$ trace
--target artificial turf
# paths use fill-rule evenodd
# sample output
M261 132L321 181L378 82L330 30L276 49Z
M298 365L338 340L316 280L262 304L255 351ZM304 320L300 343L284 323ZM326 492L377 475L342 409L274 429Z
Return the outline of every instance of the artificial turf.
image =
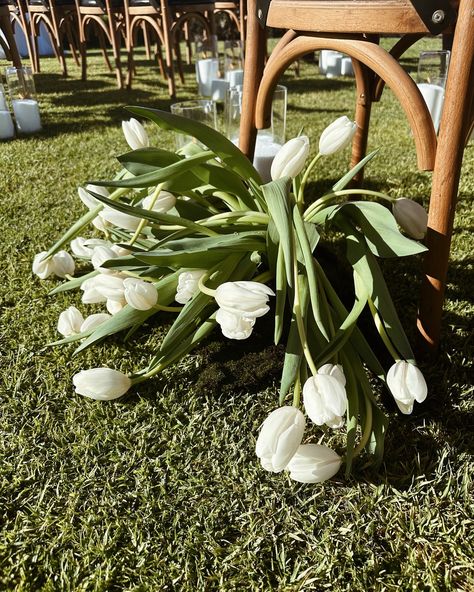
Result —
M103 365L132 372L145 364L172 318L168 314L126 343L114 338L74 358L70 347L45 348L55 338L58 314L73 303L86 312L77 292L48 297L57 280L41 281L30 272L34 254L49 247L84 210L77 196L77 186L93 179L108 178L118 169L113 157L127 150L120 127L125 104L170 108L165 85L154 66L139 60L133 91L119 90L98 55L91 57L89 81L81 83L78 70L70 61L70 78L62 79L56 60L42 59L43 72L36 77L44 132L0 144L0 200L2 281L0 287L0 450L0 590L33 591L268 591L474 591L472 472L472 344L474 144L466 149L454 231L440 351L436 360L421 364L429 385L428 400L411 416L399 415L389 397L382 395L390 421L383 466L375 473L362 457L349 480L341 473L325 484L303 485L291 481L286 474L266 474L255 457L254 446L260 423L277 404L281 351L271 344L271 318L259 319L256 334L243 348L216 336L176 366L117 401L101 403L75 395L70 378L80 369ZM396 196L409 196L428 205L430 174L417 171L414 148L408 125L390 90L373 112L369 149L381 149L366 171L366 183ZM354 89L351 78L323 79L313 62L302 62L299 78L291 70L284 79L289 91L287 138L304 128L316 152L319 133L337 116L353 113ZM408 334L413 338L420 277L420 258L385 263L387 278ZM348 151L324 161L312 186L315 196L347 170ZM178 91L180 101L197 95L191 67ZM437 40L416 44L402 64L414 71L419 50L440 45ZM169 147L174 137L146 124L153 145ZM341 449L342 439L314 428L310 437Z

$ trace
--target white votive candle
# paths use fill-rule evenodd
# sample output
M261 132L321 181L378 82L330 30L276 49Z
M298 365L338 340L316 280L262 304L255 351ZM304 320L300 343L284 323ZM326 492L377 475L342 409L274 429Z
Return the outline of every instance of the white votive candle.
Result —
M442 86L426 83L419 83L418 87L424 99L432 118L435 131L438 132L444 100L444 89Z
M38 103L36 100L30 99L17 99L12 101L16 124L19 132L27 134L36 132L41 130L41 122Z
M259 173L264 183L271 182L271 167L274 157L281 148L281 144L275 142L271 133L265 132L259 132L257 136L254 154L253 164Z
M228 70L226 73L226 78L229 84L230 88L242 85L243 83L243 70L239 69L235 69L237 70Z
M341 75L341 70L342 54L335 52L333 52L326 56L326 78L333 78Z
M226 93L229 87L229 81L222 79L213 79L211 83L211 99L215 101L224 101L225 99Z
M8 111L8 107L7 106L5 97L4 93L0 90L0 111Z
M211 96L211 90L212 80L218 78L219 63L217 58L209 58L196 61L196 76L199 88L199 93L204 96Z
M350 76L350 77L354 76L354 73L351 58L347 57L343 57L341 61L341 72L342 76Z
M0 140L4 140L9 139L14 137L14 126L12 118L10 112L7 110L0 110Z

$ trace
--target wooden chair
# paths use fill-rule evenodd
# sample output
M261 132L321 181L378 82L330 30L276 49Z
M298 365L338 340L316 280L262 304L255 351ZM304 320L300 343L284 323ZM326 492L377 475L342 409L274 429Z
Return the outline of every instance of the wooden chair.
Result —
M214 8L214 14L217 15L223 13L227 15L229 19L235 26L243 45L244 46L246 30L245 32L246 14L246 4L245 0L239 0L235 1L229 0L216 0Z
M33 48L33 44L27 8L24 0L8 0L9 4L10 18L14 36L18 28L24 37L28 55L31 64L32 72L36 74L35 62Z
M280 76L292 62L312 51L326 49L341 51L352 58L356 79L357 98L356 119L359 128L353 143L352 162L357 163L365 154L371 105L378 98L385 83L389 86L404 109L412 130L420 169L433 171L426 243L429 249L424 262L425 276L423 282L419 307L418 328L428 349L435 350L439 342L442 310L454 214L464 147L474 120L474 0L433 0L429 2L416 0L273 0L268 4L263 0L248 0L246 66L244 84L240 145L247 155L252 156L257 129L268 127L272 92ZM415 83L396 61L406 49L424 35L453 32L453 43L442 118L437 139L428 110ZM287 30L264 66L264 30L259 20L265 25ZM389 53L378 45L379 34L398 35L399 40Z
M107 52L107 43L112 49L116 79L118 88L124 88L120 54L121 36L125 36L125 28L124 5L121 0L75 0L78 25L81 62L81 75L83 80L87 80L87 31L90 26L94 26L97 33L101 51L109 71L113 71Z
M189 43L189 32L187 28L192 20L200 24L209 37L214 31L213 16L214 3L203 0L147 0L125 0L126 39L128 58L127 87L131 88L135 67L133 55L137 30L141 27L145 32L145 40L147 40L146 32L151 29L158 44L157 56L161 71L167 81L170 98L176 98L175 70L173 60L173 53L176 57L178 70L181 81L184 82L179 44L182 30L185 29L185 38ZM161 55L161 47L165 48L165 60L164 64Z
M60 63L63 75L67 77L67 68L63 45L65 36L76 65L79 66L79 61L77 53L77 43L75 39L74 32L76 28L75 20L76 18L75 5L73 0L26 0L29 17L29 26L32 37L33 71L40 72L40 58L38 48L38 40L40 33L40 25L44 25L50 37L53 50Z
M10 11L8 3L8 0L0 0L0 30L4 36L0 35L0 44L4 50L8 60L9 58L15 67L20 68L22 67L22 63L15 40L11 23Z

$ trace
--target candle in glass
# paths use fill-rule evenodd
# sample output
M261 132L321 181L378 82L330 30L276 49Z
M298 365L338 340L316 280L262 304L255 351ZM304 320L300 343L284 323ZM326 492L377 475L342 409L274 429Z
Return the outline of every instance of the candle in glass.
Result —
M8 111L8 108L6 102L5 92L2 84L0 82L0 111Z
M28 134L37 132L42 129L40 115L31 68L27 67L19 68L10 67L5 70L17 128L20 133Z
M5 140L10 139L14 137L14 126L12 118L10 112L7 110L0 110L0 140Z

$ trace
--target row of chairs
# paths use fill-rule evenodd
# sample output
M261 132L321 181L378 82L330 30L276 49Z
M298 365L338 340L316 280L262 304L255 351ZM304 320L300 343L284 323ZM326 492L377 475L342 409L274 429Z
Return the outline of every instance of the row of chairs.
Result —
M0 13L5 23L7 9L12 30L20 28L25 37L28 54L35 74L40 71L40 60L38 45L41 24L45 27L50 36L53 50L60 63L63 75L67 76L67 67L64 50L65 41L75 62L81 68L83 81L87 79L87 54L89 31L94 28L105 61L110 71L115 70L118 88L131 87L136 67L134 61L134 50L137 45L138 32L142 32L148 60L151 58L153 41L156 46L156 57L161 73L167 81L170 98L176 96L175 63L182 82L183 77L180 41L184 38L187 48L187 62L191 61L191 42L192 26L198 27L205 37L209 38L215 34L215 19L217 13L226 14L243 41L245 37L245 0L0 0ZM125 77L121 59L121 43L125 45L127 57L127 67ZM113 66L108 56L108 49L112 50Z

